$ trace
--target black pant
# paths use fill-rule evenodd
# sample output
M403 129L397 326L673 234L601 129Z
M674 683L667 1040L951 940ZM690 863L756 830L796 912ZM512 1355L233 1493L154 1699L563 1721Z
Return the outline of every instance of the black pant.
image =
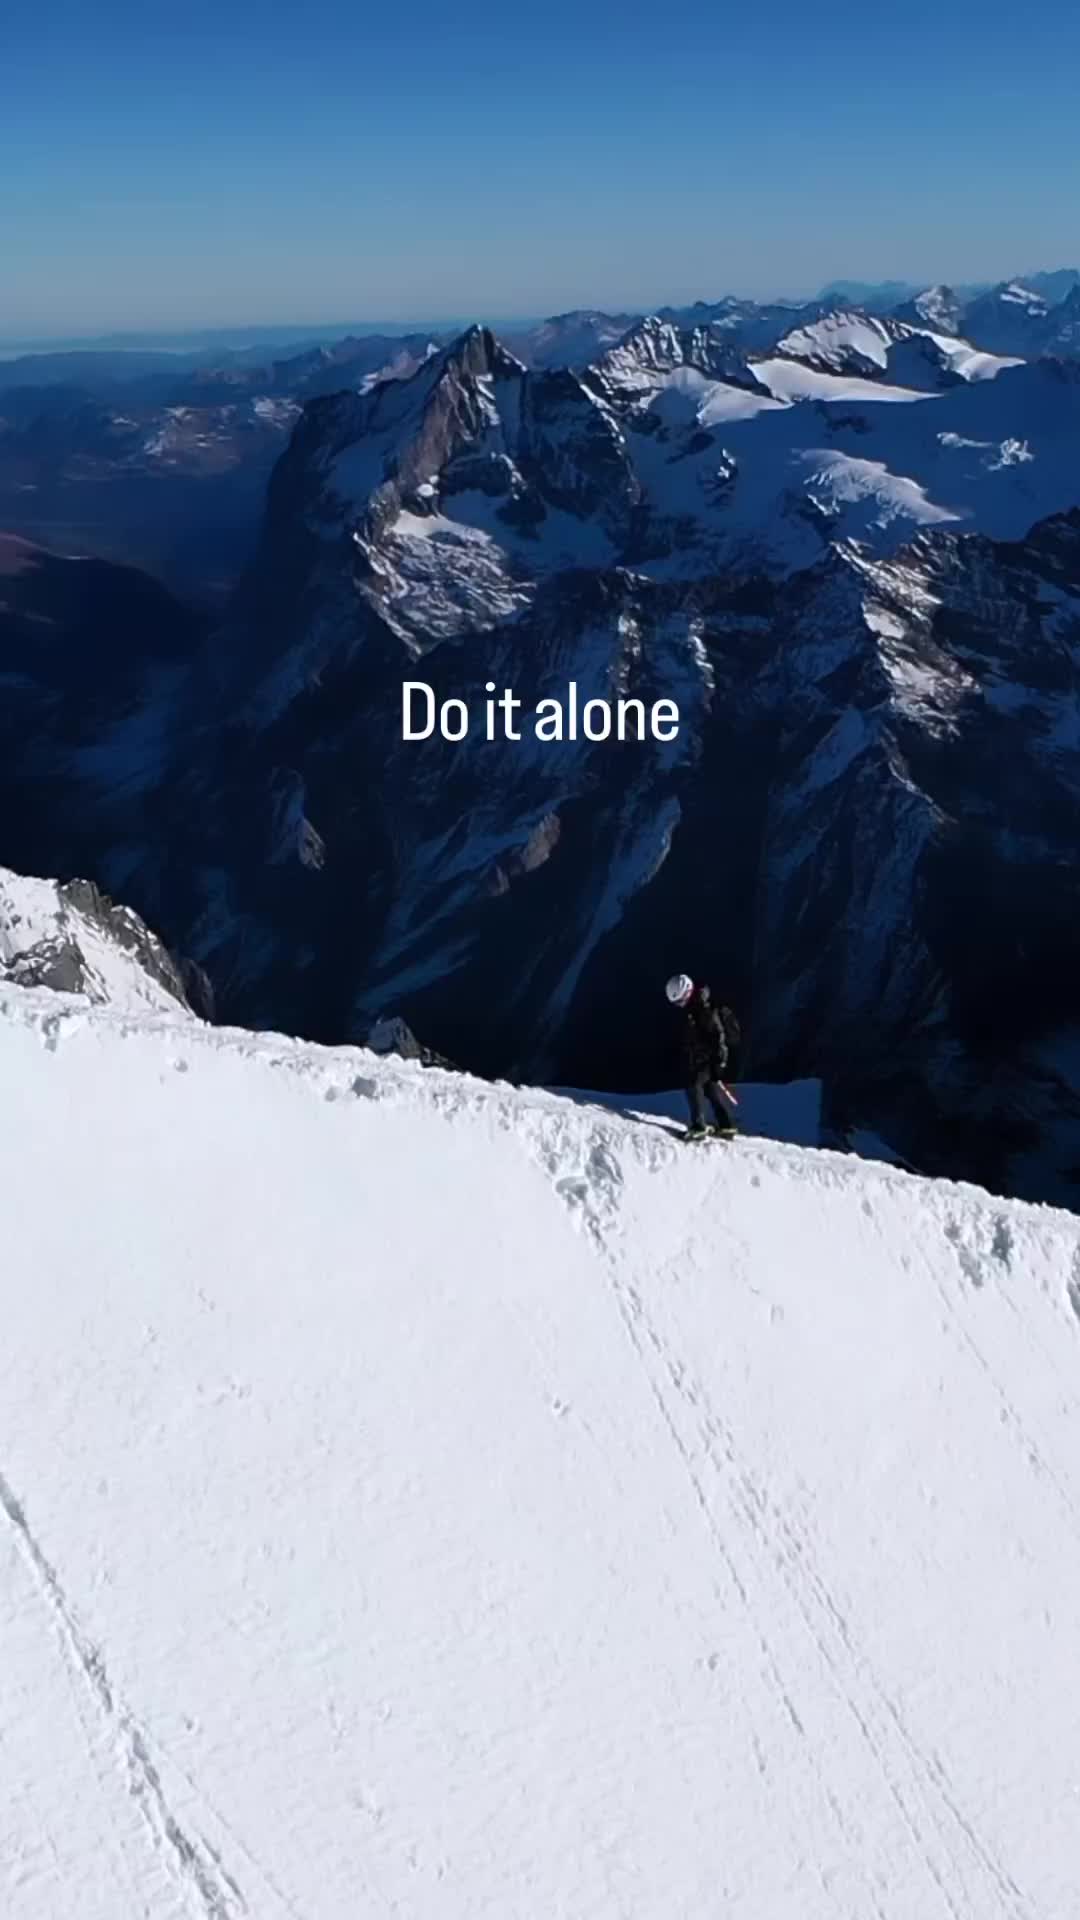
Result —
M692 1126L701 1127L705 1126L705 1098L710 1103L717 1125L724 1127L733 1124L733 1116L724 1099L719 1082L719 1076L712 1067L707 1066L697 1073L686 1088Z

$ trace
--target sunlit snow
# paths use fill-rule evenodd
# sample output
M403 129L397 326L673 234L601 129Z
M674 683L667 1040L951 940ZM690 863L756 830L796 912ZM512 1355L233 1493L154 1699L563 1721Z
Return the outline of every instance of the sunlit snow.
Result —
M705 1920L1063 1920L1080 1906L1074 1782L1080 1765L1080 1467L1080 1221L853 1159L755 1140L686 1147L657 1122L389 1061L0 988L1 1150L7 1180L0 1517L0 1716L7 1790L0 1798L0 1880L5 1920L345 1920L394 1912L450 1920Z

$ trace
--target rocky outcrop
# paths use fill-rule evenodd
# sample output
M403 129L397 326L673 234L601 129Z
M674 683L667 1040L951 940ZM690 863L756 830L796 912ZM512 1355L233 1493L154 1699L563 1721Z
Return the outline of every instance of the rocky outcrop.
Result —
M422 1044L401 1015L382 1015L372 1024L364 1038L364 1045L373 1052L383 1057L393 1055L406 1060L416 1061L425 1066L435 1066L450 1070L456 1070L452 1061Z
M131 909L114 904L95 884L80 879L65 883L24 877L0 868L0 982L82 996L94 1004L141 1011L177 1007L192 1011L182 972L161 941Z

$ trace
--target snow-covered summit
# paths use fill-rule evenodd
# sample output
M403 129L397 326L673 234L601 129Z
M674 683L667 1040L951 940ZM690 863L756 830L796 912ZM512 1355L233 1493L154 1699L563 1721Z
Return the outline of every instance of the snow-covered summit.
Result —
M585 375L590 386L607 397L623 398L654 393L665 378L683 369L693 369L699 374L765 393L755 379L747 353L729 341L722 329L709 323L681 328L672 321L653 314L628 331L618 344L599 357Z
M90 1003L132 1012L189 1009L183 975L161 942L130 909L113 903L91 883L77 880L64 883L18 875L0 867L0 980L82 996Z
M808 325L797 328L782 337L775 349L779 355L810 360L827 370L858 370L858 362L866 372L887 367L889 346L897 339L903 338L906 330L896 322L870 314L839 309L832 311Z
M704 571L787 573L817 560L827 542L854 537L887 551L927 524L961 524L1009 539L1075 502L1076 484L1064 450L1074 431L1075 398L1048 372L891 319L837 311L789 331L768 357L749 356L709 324L684 329L657 315L646 319L584 370L528 371L487 329L473 328L406 379L385 382L366 395L343 394L309 407L278 475L270 518L302 518L321 537L328 565L338 543L345 543L354 584L411 650L515 620L535 605L547 582L575 570L623 567L658 578L698 576ZM1030 457L1022 481L1002 450L1007 443L1025 446ZM842 474L841 486L819 484L822 471ZM965 388L1002 390L969 400Z
M963 312L963 302L950 286L939 284L926 289L894 309L894 318L917 327L926 327L939 334L956 335L960 331Z
M775 349L776 357L799 362L824 374L861 376L869 380L888 377L894 384L932 392L960 381L984 381L1021 362L1019 358L988 353L959 337L943 301L948 289L935 289L939 299L922 296L926 309L911 323L895 315L880 316L857 311L835 310L782 336ZM944 323L936 329L928 316L937 309Z
M1033 313L1044 314L1047 310L1047 302L1038 292L1021 282L1015 280L1002 285L997 292L997 296L1001 303L1018 307Z
M1043 350L1043 338L1050 309L1042 295L1014 279L992 288L972 301L964 310L963 331L976 344L1000 353L1037 354Z
M1079 1609L1080 1221L843 1158L757 1142L686 1148L655 1125L393 1061L0 987L0 1162L21 1203L6 1216L0 1474L0 1718L9 1791L0 1797L0 1872L5 1920L336 1920L395 1912L452 1920L698 1920L718 1912L751 1920L1060 1920L1080 1902L1073 1785L1080 1762Z

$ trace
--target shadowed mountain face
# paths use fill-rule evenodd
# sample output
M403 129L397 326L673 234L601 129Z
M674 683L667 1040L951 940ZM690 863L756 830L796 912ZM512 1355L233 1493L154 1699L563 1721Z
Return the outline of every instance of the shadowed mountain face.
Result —
M912 328L848 315L791 331L768 356L740 353L722 328L650 322L583 370L530 370L477 329L403 379L309 403L273 476L257 556L227 624L208 636L162 612L161 639L145 660L119 642L102 653L93 727L56 677L41 694L14 774L35 854L0 848L11 864L90 872L211 975L222 1017L332 1040L365 1035L382 1014L401 1012L430 1047L485 1072L639 1090L677 1078L677 1051L661 984L676 967L709 977L743 1012L753 1076L821 1075L845 1117L876 1127L916 1163L1024 1193L1075 1200L1080 1154L1077 835L1080 831L1080 485L1067 456L1080 428L1080 385L1066 366L1015 367L950 351L929 370ZM585 698L677 700L677 740L537 741L533 710L574 683ZM462 742L401 740L402 680L468 701L474 724ZM7 616L25 654L47 568L15 572ZM486 682L521 699L522 740L483 738ZM124 575L122 636L139 591Z
M0 535L0 815L5 849L21 872L96 875L128 836L153 837L163 804L169 742L182 726L189 689L203 650L207 625L144 573L98 560L61 558L10 535ZM123 752L113 749L119 731L124 736Z
M241 355L218 365L189 365L179 356L74 353L36 356L0 365L0 525L53 548L148 568L180 593L206 603L222 605L252 553L269 475L307 398L412 372L432 346L427 337L371 335L316 347L264 364Z

